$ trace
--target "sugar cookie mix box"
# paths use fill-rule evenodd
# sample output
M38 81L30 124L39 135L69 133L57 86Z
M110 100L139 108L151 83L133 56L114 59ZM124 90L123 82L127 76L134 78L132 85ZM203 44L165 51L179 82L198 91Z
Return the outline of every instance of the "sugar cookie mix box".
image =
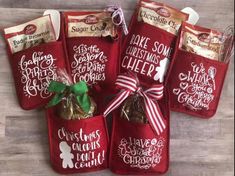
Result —
M96 85L98 84L104 87L109 88L114 82L119 71L119 65L122 37L122 30L117 26L113 23L112 13L104 10L105 11L91 11L69 12L64 12L65 28L65 38L68 54L68 68L72 76L74 83L82 80L88 83L88 85Z

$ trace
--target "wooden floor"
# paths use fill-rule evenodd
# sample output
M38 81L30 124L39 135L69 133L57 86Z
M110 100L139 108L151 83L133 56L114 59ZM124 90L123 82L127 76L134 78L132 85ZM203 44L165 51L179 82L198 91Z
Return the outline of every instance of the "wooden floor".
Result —
M170 171L165 175L172 176L234 176L234 170L234 96L234 60L233 60L228 73L217 113L215 117L209 120L203 120L176 113L172 113L171 122L171 155ZM5 49L5 44L1 34L0 49L0 96L1 100L0 111L0 176L16 176L27 175L48 176L57 175L51 168L49 162L49 154L47 136L47 129L43 111L42 110L30 111L24 111L20 109L17 101L11 73ZM42 0L38 1L28 0L0 0L0 29L14 25L32 19L41 15L44 10L48 8L65 9L88 9L102 8L106 5L111 3L120 4L124 8L127 19L129 20L135 6L136 0L70 0L66 1L58 0ZM201 18L198 24L222 30L228 25L233 24L234 18L234 4L233 0L167 0L163 1L180 9L186 6L191 6L200 13ZM87 176L108 176L113 175L109 170L96 173L84 174Z

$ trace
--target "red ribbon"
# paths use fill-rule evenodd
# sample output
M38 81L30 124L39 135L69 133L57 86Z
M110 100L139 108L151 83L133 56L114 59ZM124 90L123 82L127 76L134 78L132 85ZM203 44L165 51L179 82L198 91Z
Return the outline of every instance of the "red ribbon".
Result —
M159 135L163 132L166 127L165 123L164 122L163 116L156 100L160 100L163 96L163 91L164 87L162 84L156 85L154 85L148 89L144 91L143 90L142 88L138 86L138 80L133 76L119 75L117 78L115 85L119 87L121 90L117 96L111 102L106 109L104 113L105 118L110 112L111 112L120 106L124 101L127 97L134 93L136 93L143 97L145 106L146 114L146 115L151 126L154 131Z

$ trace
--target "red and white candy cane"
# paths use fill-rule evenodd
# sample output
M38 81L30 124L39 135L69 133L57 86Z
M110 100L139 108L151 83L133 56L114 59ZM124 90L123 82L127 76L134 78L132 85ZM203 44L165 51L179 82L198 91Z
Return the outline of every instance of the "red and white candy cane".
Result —
M123 31L125 35L128 35L128 30L125 20L124 14L122 8L118 6L112 5L111 5L107 7L106 10L107 11L112 13L112 19L113 23L117 26L122 26ZM118 18L118 22L117 20Z
M111 112L120 106L124 101L127 97L134 93L136 93L143 97L145 106L146 114L146 115L151 126L154 131L159 135L163 132L166 127L165 123L164 122L162 113L156 100L162 99L163 95L163 91L164 87L162 84L156 85L154 85L148 89L144 91L141 87L138 87L138 80L133 76L119 75L115 83L118 88L121 89L120 93L117 95L115 99L111 101L104 113L105 118L110 112Z

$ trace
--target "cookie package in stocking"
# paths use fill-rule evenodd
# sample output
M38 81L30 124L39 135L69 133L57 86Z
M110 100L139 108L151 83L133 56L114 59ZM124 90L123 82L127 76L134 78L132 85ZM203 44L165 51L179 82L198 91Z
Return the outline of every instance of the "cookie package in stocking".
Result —
M173 64L170 69L169 79L168 84L170 88L170 96L171 110L185 113L203 118L208 118L213 117L217 110L218 105L224 82L234 47L234 31L231 27L226 29L225 32L221 32L203 27L191 25L187 23L183 23L182 27L175 51Z
M141 84L149 86L156 83L164 83L165 77L168 72L168 68L171 63L175 45L177 38L179 29L180 29L182 22L187 21L189 15L165 4L147 0L140 0L134 13L132 17L131 22L129 28L129 35L125 38L122 51L121 62L121 72L131 71L137 74L140 80Z
M84 81L90 86L99 84L100 86L105 87L107 93L114 84L114 80L115 80L119 71L119 66L121 49L122 37L122 29L127 34L126 24L122 10L120 7L110 6L103 10L84 11L70 12L63 12L65 23L65 40L67 48L68 54L68 68L72 76L74 82Z
M50 15L46 15L22 24L4 29L4 36L8 47L7 48L9 59L11 66L15 84L16 91L20 105L24 109L29 110L42 107L46 105L52 95L47 89L50 81L56 79L56 70L59 68L65 68L65 60L64 49L63 45L61 41L57 40L54 30L54 26L52 23ZM60 19L60 16L57 17Z
M162 84L156 84L149 87L143 87L139 85L137 77L131 74L123 74L118 76L115 84L120 91L110 103L104 112L105 117L112 111L113 119L109 165L111 171L117 174L126 174L143 175L147 173L150 174L162 174L167 171L169 164L169 110L168 95L167 91Z

